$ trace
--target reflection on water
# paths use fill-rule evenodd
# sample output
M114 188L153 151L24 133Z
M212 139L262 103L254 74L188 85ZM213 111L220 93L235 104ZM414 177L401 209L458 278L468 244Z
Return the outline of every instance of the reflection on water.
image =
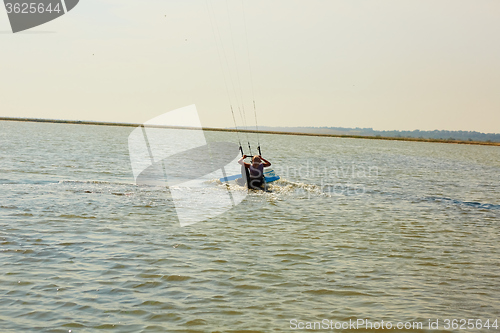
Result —
M127 138L132 129L92 126L0 122L1 155L0 198L0 325L2 331L65 332L93 332L101 329L118 332L139 332L290 331L290 320L309 321L363 319L375 321L421 321L427 324L429 318L453 318L496 319L499 314L500 251L498 245L500 213L500 152L499 148L424 143L267 135L261 137L263 152L283 179L272 184L272 193L250 192L239 205L217 217L182 229L179 225L169 189L162 186L135 186L128 155ZM215 141L235 141L232 133L207 133L207 139ZM205 197L222 185L214 180L205 183ZM247 191L232 184L231 191Z

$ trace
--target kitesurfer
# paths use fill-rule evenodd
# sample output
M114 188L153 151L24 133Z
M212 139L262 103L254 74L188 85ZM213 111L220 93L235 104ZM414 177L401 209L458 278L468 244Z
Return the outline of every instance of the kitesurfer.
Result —
M248 171L247 176L248 174L247 184L248 182L248 188L253 189L266 190L265 188L264 167L268 167L271 166L271 163L259 155L255 155L252 159L252 163L247 163L243 161L248 155L242 155L244 156L237 162L241 165L245 167Z

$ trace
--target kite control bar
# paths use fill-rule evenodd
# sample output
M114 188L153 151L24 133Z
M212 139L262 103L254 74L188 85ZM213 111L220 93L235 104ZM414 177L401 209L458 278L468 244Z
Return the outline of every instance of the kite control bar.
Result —
M258 148L259 154L259 156L262 156L261 149L260 145ZM239 148L242 155L242 156L245 155L241 146ZM255 155L250 155L252 154L248 155L246 156L248 157L252 157Z
M253 158L254 155L246 155L246 158ZM256 155L259 156L261 155Z

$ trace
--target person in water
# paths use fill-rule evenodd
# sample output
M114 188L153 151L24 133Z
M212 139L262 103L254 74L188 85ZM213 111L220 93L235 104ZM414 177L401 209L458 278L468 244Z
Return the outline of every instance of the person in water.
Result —
M243 155L243 157L237 162L241 165L248 169L247 178L248 176L248 187L252 189L256 189L265 190L264 167L268 167L271 166L271 163L262 157L258 155L253 156L252 163L245 163L244 160L248 155Z

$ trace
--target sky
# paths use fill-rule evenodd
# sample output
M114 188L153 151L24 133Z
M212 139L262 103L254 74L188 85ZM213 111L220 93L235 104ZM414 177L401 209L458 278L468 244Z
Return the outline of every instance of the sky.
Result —
M500 1L496 0L251 0L82 0L74 9L62 17L24 32L12 34L5 9L0 8L0 117L20 117L141 123L171 110L195 104L204 127L235 127L230 110L233 106L237 126L255 125L252 100L255 100L259 126L295 126L366 127L378 130L460 130L500 133L500 44L497 39L500 28Z

